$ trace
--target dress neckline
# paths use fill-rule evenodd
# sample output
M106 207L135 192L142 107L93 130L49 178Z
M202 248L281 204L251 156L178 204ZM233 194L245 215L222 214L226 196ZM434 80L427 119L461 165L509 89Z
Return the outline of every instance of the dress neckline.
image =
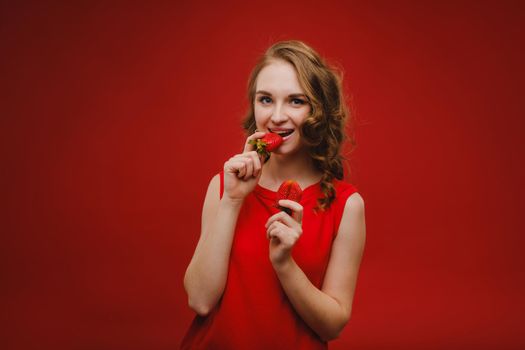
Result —
M317 182L310 185L303 189L303 193L302 197L303 199L311 196L312 195L316 195L321 192L320 185L320 184L322 180L317 181ZM277 191L274 191L264 187L258 184L256 184L254 191L266 197L271 198L275 198L277 194Z

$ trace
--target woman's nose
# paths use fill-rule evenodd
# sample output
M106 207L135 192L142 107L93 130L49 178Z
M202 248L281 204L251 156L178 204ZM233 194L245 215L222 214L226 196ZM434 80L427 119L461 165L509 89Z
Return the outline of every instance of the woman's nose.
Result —
M276 105L276 106L273 111L272 114L271 118L272 122L277 123L281 123L287 119L286 115L284 114L282 106Z

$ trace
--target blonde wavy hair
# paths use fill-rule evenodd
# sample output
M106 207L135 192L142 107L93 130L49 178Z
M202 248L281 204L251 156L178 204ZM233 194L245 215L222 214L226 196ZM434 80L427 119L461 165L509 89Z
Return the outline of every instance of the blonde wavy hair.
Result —
M255 132L256 128L254 109L256 83L259 72L277 58L292 64L297 74L299 82L311 105L311 112L302 125L299 131L315 167L323 174L320 184L324 197L318 198L315 210L327 210L336 197L333 179L343 180L344 176L343 160L347 159L341 155L342 142L350 141L351 146L350 153L354 150L356 143L353 134L349 135L344 131L350 119L349 110L345 104L342 87L342 72L337 68L327 65L317 52L302 41L290 40L275 43L261 56L252 71L248 81L248 95L249 107L242 125L248 136Z

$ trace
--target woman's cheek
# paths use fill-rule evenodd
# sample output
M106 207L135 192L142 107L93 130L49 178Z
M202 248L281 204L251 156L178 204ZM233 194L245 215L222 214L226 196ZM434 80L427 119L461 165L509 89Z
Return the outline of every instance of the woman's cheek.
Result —
M254 115L256 120L259 121L263 121L263 122L270 118L271 114L267 109L257 106L254 109Z

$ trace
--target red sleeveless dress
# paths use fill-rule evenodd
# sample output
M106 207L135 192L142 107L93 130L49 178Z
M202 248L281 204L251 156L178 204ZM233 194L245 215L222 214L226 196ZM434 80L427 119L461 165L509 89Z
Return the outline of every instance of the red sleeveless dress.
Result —
M327 343L321 340L295 311L284 292L269 259L269 241L266 237L265 224L269 217L279 211L273 207L277 193L256 184L254 191L246 197L238 217L232 245L227 281L222 298L207 317L196 315L181 344L181 349L273 349L327 349ZM314 213L317 198L322 197L320 184L316 183L304 189L300 204L304 207L303 218L303 233L292 250L293 258L309 279L320 290L330 256L331 246L337 232L347 198L358 189L352 185L342 181L334 180L336 198L327 211ZM220 197L222 198L224 183L224 173L220 172Z

